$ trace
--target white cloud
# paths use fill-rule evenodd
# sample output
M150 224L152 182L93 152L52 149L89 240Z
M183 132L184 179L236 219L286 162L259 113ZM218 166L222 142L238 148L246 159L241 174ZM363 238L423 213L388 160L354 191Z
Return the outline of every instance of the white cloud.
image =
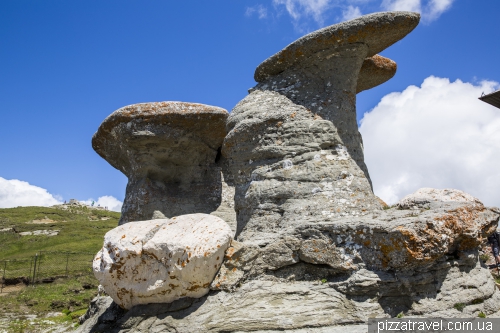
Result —
M402 92L391 93L385 96L374 109L364 115L360 126L365 148L365 158L374 187L375 193L388 203L394 203L406 195L423 187L460 189L475 196L488 205L500 206L500 110L477 99L483 92L487 93L499 88L497 82L483 81L476 85L460 81L450 82L449 79L430 76L422 83L421 87L409 86Z
M121 208L123 203L114 197L112 196L102 196L97 199L97 201L91 198L80 202L84 203L90 206L94 201L94 206L98 206L105 207L112 211L121 212Z
M312 17L318 24L323 24L325 12L331 7L332 0L273 0L273 3L278 6L280 5L284 5L289 15L296 21L304 17Z
M0 208L8 208L20 206L50 206L64 203L62 202L61 196L50 194L46 189L30 184L27 182L14 179L8 180L0 177ZM122 202L112 196L100 196L97 201L90 199L82 202L88 205L95 201L94 206L108 207L109 210L121 212Z
M253 15L255 13L259 19L263 19L267 17L267 8L260 4L252 7L247 7L246 10L245 15L249 17Z
M360 8L356 6L349 5L349 6L342 11L342 17L343 21L351 20L352 19L362 16L362 14Z
M432 21L436 19L443 13L450 8L454 0L430 0L427 5L427 7L425 11L424 12L424 19L428 21Z
M283 7L291 18L295 28L301 32L305 32L303 27L307 25L308 20L312 19L320 26L324 26L327 19L340 19L343 21L355 18L360 16L364 13L368 13L380 10L393 11L411 11L421 13L423 22L428 23L433 21L440 17L443 13L450 9L455 0L273 0L273 4L278 11ZM262 5L247 8L246 15L250 16L258 12ZM265 15L259 15L259 18L267 17L267 8L265 8Z
M408 11L421 12L421 0L383 0L381 6L384 9L390 11Z
M442 14L450 8L454 0L383 0L381 4L381 8L385 10L392 11L412 11L421 13L423 21L428 23L435 20Z
M32 185L27 182L14 179L8 180L0 177L0 208L8 208L20 206L49 206L61 203L60 198L49 193L47 190L37 186Z

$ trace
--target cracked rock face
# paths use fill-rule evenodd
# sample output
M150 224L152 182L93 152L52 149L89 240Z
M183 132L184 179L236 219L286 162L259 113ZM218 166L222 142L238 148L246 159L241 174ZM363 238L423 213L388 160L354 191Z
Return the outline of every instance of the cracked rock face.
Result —
M212 286L215 290L230 290L245 281L255 279L286 280L288 276L294 275L294 279L307 279L304 275L311 274L307 264L319 265L315 270L323 272L323 278L347 275L351 275L360 270L367 270L381 272L403 272L407 274L418 274L426 271L446 260L459 258L467 264L477 265L477 249L497 226L499 214L477 202L443 201L432 199L427 202L427 207L406 209L393 208L374 212L362 217L333 218L303 217L302 225L281 234L280 238L263 247L234 241L226 254L226 259ZM317 273L317 278L321 278L321 273ZM301 265L304 271L299 273Z
M370 15L322 29L301 38L265 61L256 69L255 78L259 83L233 110L227 121L227 135L223 144L222 153L227 162L227 178L235 187L235 209L237 213L237 239L241 241L264 244L277 236L283 230L297 226L305 216L337 217L362 216L383 207L372 191L370 178L364 161L362 140L356 122L356 92L368 89L393 76L396 67L394 62L375 54L402 38L418 24L419 14L405 12L391 12Z
M228 112L221 108L200 104L176 102L162 102L136 104L124 107L114 112L103 121L92 140L93 149L114 167L129 177L119 225L130 222L195 213L211 213L220 206L222 189L220 168L216 163L219 149L226 133L224 128Z
M159 303L168 303L183 297L197 298L206 294L212 281L222 262L224 254L232 238L232 232L226 222L215 216L204 214L191 214L171 218L127 223L106 233L102 250L96 256L93 263L94 274L106 291L121 308L129 309L136 304Z

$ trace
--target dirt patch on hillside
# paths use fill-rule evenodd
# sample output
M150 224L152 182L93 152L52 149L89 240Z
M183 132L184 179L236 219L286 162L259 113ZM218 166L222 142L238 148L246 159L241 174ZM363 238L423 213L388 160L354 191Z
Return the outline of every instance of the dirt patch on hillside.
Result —
M4 286L0 293L0 297L5 296L12 292L16 292L21 290L27 287L24 283L17 283L19 284L12 285L8 285Z

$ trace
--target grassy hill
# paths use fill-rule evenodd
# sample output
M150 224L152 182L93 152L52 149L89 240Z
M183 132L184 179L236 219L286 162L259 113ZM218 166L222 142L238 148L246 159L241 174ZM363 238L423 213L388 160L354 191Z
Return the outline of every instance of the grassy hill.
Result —
M0 209L0 261L7 259L6 278L13 277L30 276L34 271L31 260L36 253L44 252L43 260L39 261L37 278L43 277L60 276L51 283L39 283L34 286L14 285L4 285L3 291L0 295L0 332L16 333L21 332L39 332L64 326L68 328L76 323L79 316L85 312L89 302L97 293L98 282L94 277L90 268L93 256L102 246L104 234L118 225L120 213L95 209L80 205L62 205L54 207L23 207ZM22 235L23 232L32 232L37 230L52 231L59 230L56 236L41 235ZM90 254L65 256L58 255L59 252L91 253ZM28 319L28 315L37 315L36 320ZM60 277L69 268L68 277ZM83 266L87 271L83 273L78 265ZM0 272L6 266L1 265ZM71 258L68 266L67 258Z
M93 209L89 207L76 205L63 205L56 207L23 207L0 209L0 230L13 228L13 231L0 232L0 260L9 259L23 259L41 251L56 251L89 252L95 253L102 247L103 237L106 232L118 225L120 213L109 211ZM60 230L59 234L55 236L39 235L23 236L19 233L37 230Z

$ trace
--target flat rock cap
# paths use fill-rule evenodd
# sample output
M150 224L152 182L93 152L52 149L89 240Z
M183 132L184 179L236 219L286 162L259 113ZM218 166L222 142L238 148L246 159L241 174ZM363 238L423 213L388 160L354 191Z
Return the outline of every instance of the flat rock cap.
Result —
M142 103L126 106L115 111L103 121L92 139L92 145L95 151L102 157L111 163L112 155L108 150L115 150L115 144L126 146L126 136L130 132L114 129L128 123L144 124L146 136L148 127L165 125L166 128L185 130L185 132L200 138L204 142L213 149L217 149L221 144L226 134L225 127L225 123L229 113L224 109L218 107L196 103L176 102L153 102L151 103Z
M262 82L271 76L278 74L282 72L296 63L320 51L345 45L355 43L365 43L368 47L368 52L367 57L371 57L376 54L382 51L404 37L409 33L418 25L420 18L420 14L412 12L398 11L391 12L383 12L371 14L324 28L311 33L300 38L266 60L259 65L255 71L254 78L257 82Z

